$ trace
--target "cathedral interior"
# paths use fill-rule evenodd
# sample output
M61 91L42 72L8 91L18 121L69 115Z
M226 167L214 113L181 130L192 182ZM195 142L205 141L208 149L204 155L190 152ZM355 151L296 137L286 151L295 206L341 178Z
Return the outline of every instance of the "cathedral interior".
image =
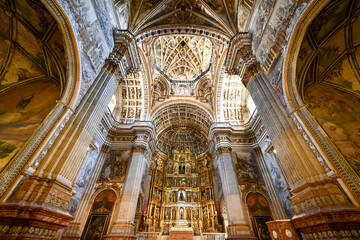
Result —
M304 239L360 239L360 0L0 0L0 239L101 240L134 239L147 240Z

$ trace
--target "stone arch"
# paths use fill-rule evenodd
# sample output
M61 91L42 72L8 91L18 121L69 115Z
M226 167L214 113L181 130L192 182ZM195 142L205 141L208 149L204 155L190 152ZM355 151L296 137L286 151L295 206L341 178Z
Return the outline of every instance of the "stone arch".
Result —
M115 206L118 199L116 192L111 189L101 189L98 193L93 195L95 196L92 200L92 207L89 214L85 227L83 231L81 239L86 239L92 236L93 232L94 233L102 237L106 235L111 218L113 214L113 210Z
M4 48L8 47L7 62L2 64L4 84L0 90L0 94L11 100L1 112L7 114L6 118L2 117L3 121L15 114L20 117L14 123L12 119L2 124L8 128L15 124L27 124L27 132L21 141L17 140L17 144L10 154L6 154L0 177L3 184L0 190L0 196L7 188L25 163L32 164L37 164L34 160L46 143L45 138L49 139L48 133L53 129L60 129L66 119L66 115L72 114L70 109L74 108L78 99L80 72L79 63L79 59L76 41L69 20L59 5L51 0L42 2L28 0L17 3L6 1L1 4L1 8L8 9L3 11L4 28L9 30L13 24L21 25L17 30L17 38L16 43L2 44ZM13 144L10 139L2 144ZM25 15L31 13L31 18ZM7 50L3 48L5 55ZM20 175L16 181L20 181ZM18 63L13 66L12 62ZM28 161L31 157L33 161Z
M288 44L285 53L283 77L283 88L285 96L285 103L290 116L294 121L303 136L309 144L322 165L327 172L335 171L341 177L339 181L352 200L359 203L360 189L360 180L359 175L360 171L354 164L360 157L359 151L355 151L359 146L352 147L353 154L347 154L347 150L336 141L340 134L354 142L359 142L359 139L352 140L351 136L356 135L356 132L346 134L341 130L359 122L356 113L356 102L353 110L343 115L342 120L350 117L355 118L355 121L342 124L345 120L335 121L335 116L325 116L326 107L318 104L335 105L337 100L344 102L344 107L340 108L345 111L350 102L360 101L358 92L351 91L337 82L337 78L342 77L341 68L336 73L336 68L343 65L327 56L326 63L334 63L329 67L320 68L322 53L331 48L328 44L342 30L343 26L349 27L351 32L352 25L357 23L355 17L345 23L345 18L350 18L345 13L343 17L336 12L332 15L344 19L343 23L338 23L335 31L327 31L332 33L321 33L329 35L321 40L310 39L309 35L314 29L314 25L319 25L320 31L322 26L319 21L324 15L338 4L354 4L354 10L353 14L358 15L359 11L355 12L357 1L344 2L324 0L320 1L314 1L309 4L303 3L293 18L288 31ZM360 76L357 64L351 69L345 67L346 75L355 70L355 75ZM358 45L354 46L345 56L355 54ZM327 70L321 74L322 84L314 70L319 72ZM305 45L309 45L310 49L307 54ZM331 23L331 17L327 15L327 22ZM348 44L348 39L338 40ZM335 133L336 129L343 133ZM314 58L318 64L314 65ZM332 79L329 83L326 78ZM324 114L319 113L320 108ZM323 50L317 49L318 45ZM310 81L304 82L304 78ZM343 52L340 47L339 52ZM328 96L329 100L324 100ZM335 56L339 54L334 52Z

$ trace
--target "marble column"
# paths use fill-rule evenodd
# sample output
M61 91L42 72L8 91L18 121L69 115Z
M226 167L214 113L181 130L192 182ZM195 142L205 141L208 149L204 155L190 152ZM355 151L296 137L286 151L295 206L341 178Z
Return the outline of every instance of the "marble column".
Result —
M227 72L240 75L245 86L248 90L255 104L260 117L275 148L279 159L290 183L293 196L291 200L293 204L295 215L291 221L299 232L305 235L322 234L323 231L328 231L332 234L342 231L353 232L351 231L360 228L360 210L353 205L334 180L329 178L325 170L311 150L309 144L302 135L277 96L264 73L261 71L260 66L252 52L251 41L251 37L246 34L239 34L233 38L226 63Z
M145 134L137 134L134 141L132 157L126 178L123 190L121 197L121 201L117 209L114 209L114 220L111 224L109 234L106 235L104 239L108 240L129 239L135 239L134 227L134 223L136 208L142 181L145 176L146 179L145 172L148 168L149 160L147 156L149 149L148 140L149 142L149 136Z
M246 220L246 216L242 202L241 195L237 178L231 155L231 144L229 138L226 136L217 136L215 141L216 161L215 165L218 169L222 186L227 214L228 225L227 227L228 239L256 239L250 235L251 233L248 222Z

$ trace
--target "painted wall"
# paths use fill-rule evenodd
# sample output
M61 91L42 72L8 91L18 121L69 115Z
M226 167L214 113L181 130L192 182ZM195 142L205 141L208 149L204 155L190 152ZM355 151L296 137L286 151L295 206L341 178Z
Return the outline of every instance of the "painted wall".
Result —
M124 182L128 165L131 158L131 150L110 150L99 177L98 182Z
M76 181L76 186L74 191L72 191L76 193L71 198L68 210L71 215L75 214L76 209L82 197L89 179L98 159L100 153L101 147L100 143L98 143L95 139L93 142L93 147L96 149L90 149L90 150L87 154L84 159L78 179Z

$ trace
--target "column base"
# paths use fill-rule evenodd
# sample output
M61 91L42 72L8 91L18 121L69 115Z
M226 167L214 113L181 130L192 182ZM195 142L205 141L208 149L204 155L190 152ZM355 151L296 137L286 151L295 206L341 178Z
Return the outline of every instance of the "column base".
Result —
M104 240L129 240L136 239L136 237L134 233L134 224L130 222L122 222L118 221L120 222L115 222L111 228L110 232L108 235L104 236Z
M18 204L0 204L0 239L48 239L54 239L58 233L59 230L65 227L68 223L74 219L72 216L65 211L61 210L57 211L52 210L42 207L26 206Z
M232 225L228 225L228 237L225 239L237 240L235 239L252 240L257 238L253 236L252 237L251 232L249 226L245 224L234 224Z
M337 239L360 238L360 209L348 209L344 210L339 210L324 212L320 212L312 214L303 215L295 216L291 221L296 229L305 236L306 239Z

